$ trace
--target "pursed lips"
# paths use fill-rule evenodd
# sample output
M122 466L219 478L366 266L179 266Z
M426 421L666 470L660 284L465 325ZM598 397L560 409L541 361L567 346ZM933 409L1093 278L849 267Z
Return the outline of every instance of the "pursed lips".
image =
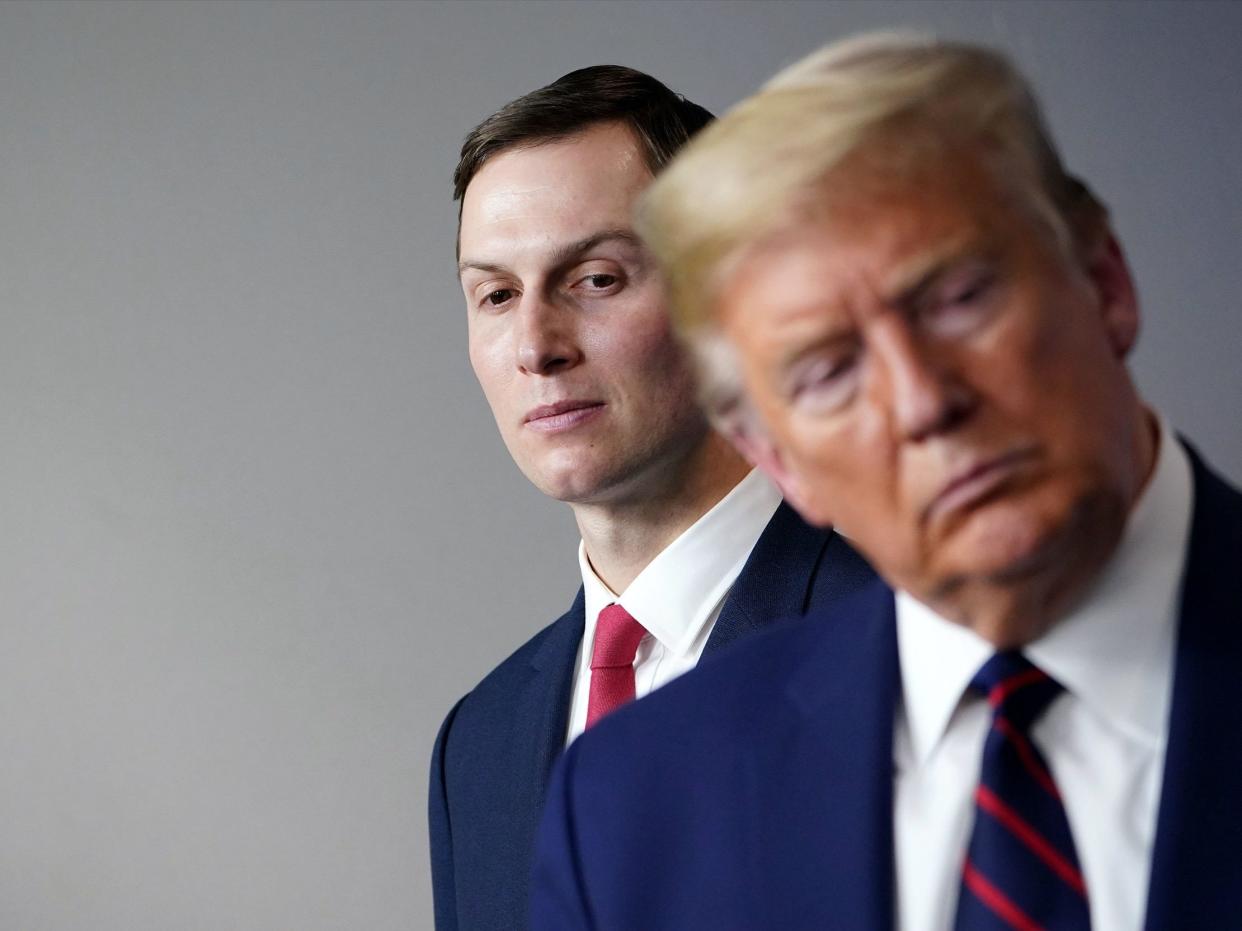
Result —
M988 459L977 459L958 469L923 510L923 522L927 523L950 513L967 508L989 496L1021 469L1025 463L1034 457L1035 450L1031 447L1022 447Z

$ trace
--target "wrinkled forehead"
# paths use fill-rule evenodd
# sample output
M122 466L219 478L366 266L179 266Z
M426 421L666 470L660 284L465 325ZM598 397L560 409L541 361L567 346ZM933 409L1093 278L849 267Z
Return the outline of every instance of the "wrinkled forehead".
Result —
M797 256L835 266L841 277L856 277L862 273L896 279L909 277L925 265L972 246L973 240L999 240L1016 237L1061 238L1055 218L1049 219L1049 204L1027 173L1016 169L1003 155L977 143L941 137L900 146L882 135L858 149L772 211L766 223L719 264L713 284L721 296L733 285L739 273L781 257Z
M958 204L963 212L982 217L991 213L1011 211L1031 195L1039 180L1026 165L1014 161L1009 151L983 140L953 133L898 125L879 130L801 190L792 193L783 214L795 222L861 212L894 213L916 206Z
M773 217L766 230L748 241L721 265L717 281L724 291L742 274L752 274L758 266L793 262L837 266L842 275L858 271L860 262L869 268L893 265L898 273L902 264L919 261L918 253L938 254L957 248L965 238L994 234L1001 227L1023 222L1022 196L985 158L970 153L951 161L914 163L900 162L898 171L881 151L873 160L864 152L840 165L793 198Z

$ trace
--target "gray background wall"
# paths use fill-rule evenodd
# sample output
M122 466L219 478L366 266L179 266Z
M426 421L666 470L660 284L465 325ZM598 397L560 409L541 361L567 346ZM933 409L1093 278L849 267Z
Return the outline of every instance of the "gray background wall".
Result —
M1135 366L1143 390L1235 480L1242 478L1241 397L1242 211L1234 188L1242 158L1242 95L1236 86L1242 6L1183 3L657 3L217 4L5 4L0 7L0 929L425 929L431 925L423 808L427 754L442 712L492 665L567 605L574 587L576 537L567 511L540 498L511 466L466 364L462 305L454 276L449 178L462 134L499 104L572 68L607 60L636 65L715 110L726 108L775 70L828 39L869 26L914 25L1004 45L1033 75L1071 163L1104 193L1136 269L1148 316Z

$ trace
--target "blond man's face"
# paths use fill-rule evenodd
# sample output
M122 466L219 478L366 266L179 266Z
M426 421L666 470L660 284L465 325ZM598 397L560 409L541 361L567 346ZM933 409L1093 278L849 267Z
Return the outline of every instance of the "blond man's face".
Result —
M1111 238L1090 259L1074 257L980 158L962 157L891 182L861 169L831 179L830 194L805 224L774 239L743 263L722 291L717 318L738 355L744 386L773 446L767 463L803 514L818 524L836 524L891 582L1002 643L1029 639L1038 631L989 628L1013 613L987 599L1030 597L1022 586L1069 558L1088 566L1112 549L1145 476L1145 422L1123 362L1136 333L1137 309L1124 261Z

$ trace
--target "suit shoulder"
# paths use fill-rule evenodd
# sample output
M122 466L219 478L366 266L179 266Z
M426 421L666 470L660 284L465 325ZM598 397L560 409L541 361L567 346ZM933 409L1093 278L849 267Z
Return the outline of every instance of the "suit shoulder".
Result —
M541 629L488 673L456 703L444 722L437 742L448 745L451 730L455 735L464 730L474 730L478 725L502 719L513 712L513 699L536 673L536 665L541 664L554 671L554 677L570 674L583 628L580 592L572 608L555 621Z
M1229 511L1235 519L1242 510L1242 491L1231 482L1229 478L1217 471L1205 461L1195 448L1187 442L1186 447L1190 459L1196 490L1201 495L1206 496L1213 505L1218 505Z
M1206 547L1213 551L1212 565L1236 564L1242 551L1242 492L1225 477L1210 466L1192 445L1182 439L1190 460L1193 479L1192 531L1191 549Z

